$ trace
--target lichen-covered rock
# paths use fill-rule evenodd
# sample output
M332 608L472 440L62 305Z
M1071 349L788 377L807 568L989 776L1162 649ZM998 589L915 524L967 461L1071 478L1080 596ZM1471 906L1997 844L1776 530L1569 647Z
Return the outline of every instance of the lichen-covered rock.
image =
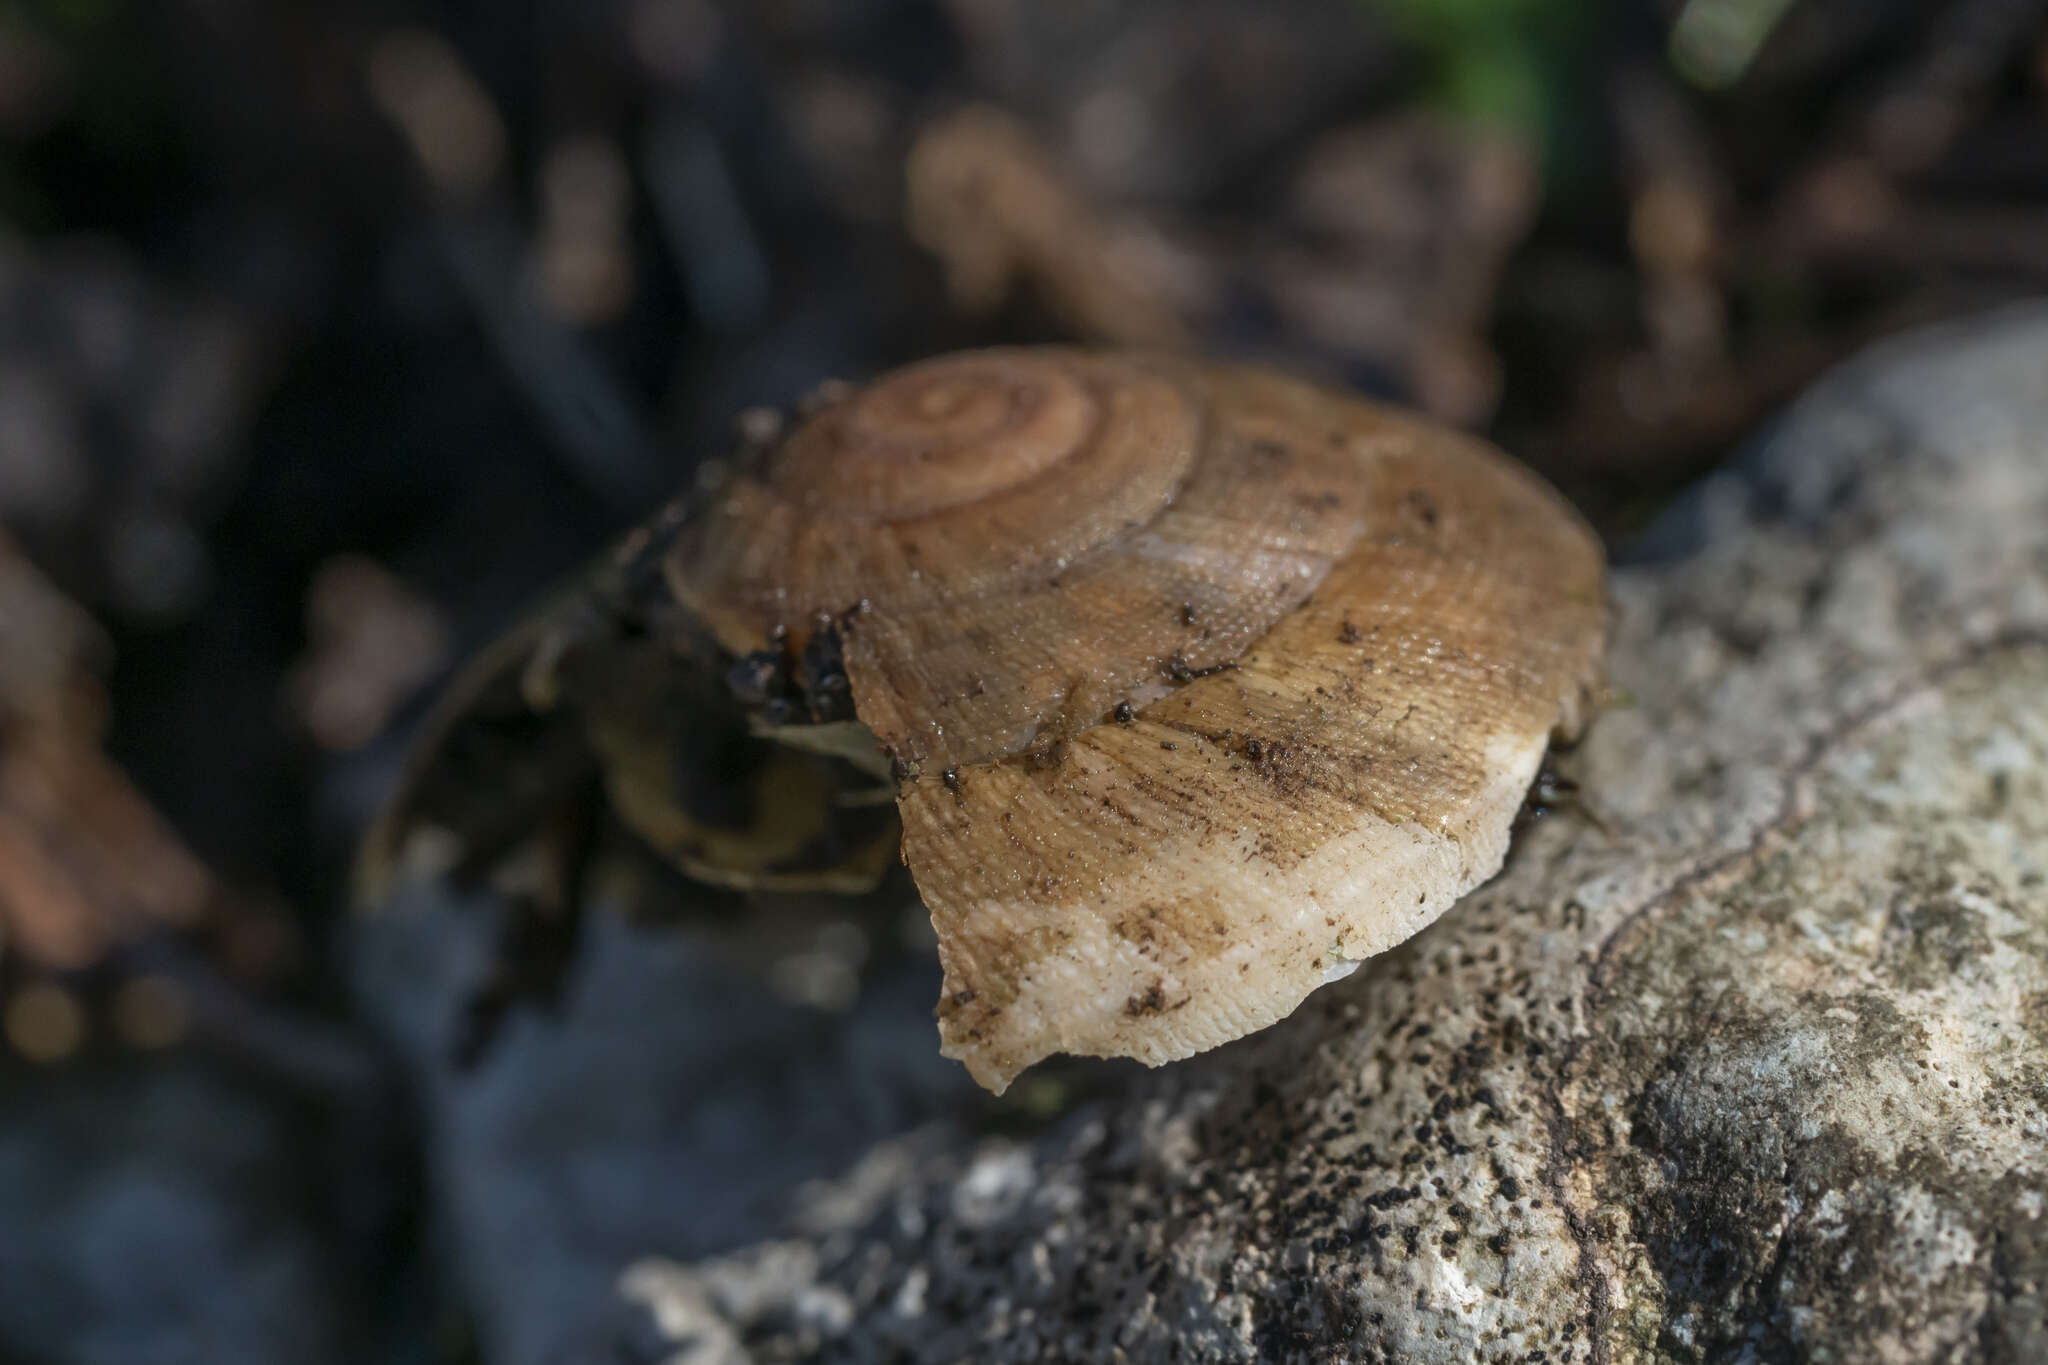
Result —
M680 1361L784 1360L1819 1361L2048 1359L2048 517L2048 308L1951 325L1881 349L1825 382L1734 470L1702 489L1619 579L1615 673L1627 695L1569 760L1587 805L1526 830L1505 873L1411 943L1374 960L1267 1033L1149 1077L1030 1144L883 1146L838 1182L811 1191L785 1237L711 1262L622 1266L621 1287Z

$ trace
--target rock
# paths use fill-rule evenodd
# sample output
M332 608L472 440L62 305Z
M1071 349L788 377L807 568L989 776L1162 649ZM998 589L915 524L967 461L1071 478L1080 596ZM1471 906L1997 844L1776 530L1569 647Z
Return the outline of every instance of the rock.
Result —
M1823 383L1749 453L1652 534L1618 578L1617 704L1566 763L1585 801L1526 830L1505 872L1428 931L1363 968L1266 1033L1148 1076L1030 1142L883 1143L841 1180L814 1188L769 1240L706 1260L619 1264L620 1312L638 1314L641 1358L696 1362L753 1360L1891 1361L2048 1359L2048 488L2048 308L2032 305L1882 346Z
M610 1312L606 1301L622 1265L651 1251L699 1257L772 1232L787 1215L787 1193L805 1181L844 1171L871 1144L959 1108L980 1095L959 1066L939 1057L930 1013L940 974L929 953L874 969L855 1003L843 1012L790 1003L701 933L629 922L617 901L593 906L558 1001L521 1003L473 1065L457 1062L464 1010L486 975L502 906L453 900L427 884L413 884L400 902L359 925L355 976L364 1009L402 1061L424 1120L432 1219L488 1360L506 1365L560 1365L581 1339L638 1333L637 1316Z

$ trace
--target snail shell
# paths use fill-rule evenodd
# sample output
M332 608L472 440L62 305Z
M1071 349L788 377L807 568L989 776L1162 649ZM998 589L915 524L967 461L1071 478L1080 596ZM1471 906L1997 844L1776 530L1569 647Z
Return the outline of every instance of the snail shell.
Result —
M1599 681L1605 621L1602 555L1595 539L1552 489L1487 445L1399 412L1260 370L1158 356L1040 349L963 353L912 366L826 402L784 438L751 449L690 507L629 545L602 600L641 613L635 666L619 666L607 619L514 642L529 707L557 707L577 658L607 659L569 687L620 813L693 874L735 885L863 884L896 831L845 828L863 782L892 784L903 857L933 918L946 977L938 1015L943 1049L994 1091L1051 1052L1133 1056L1153 1065L1219 1045L1285 1017L1317 985L1415 933L1501 865L1511 824L1551 737L1577 733ZM785 780L774 856L738 841L717 850L643 760L692 729L732 724L734 706L764 751L839 764L840 784L821 796ZM797 846L835 849L822 865L776 861Z

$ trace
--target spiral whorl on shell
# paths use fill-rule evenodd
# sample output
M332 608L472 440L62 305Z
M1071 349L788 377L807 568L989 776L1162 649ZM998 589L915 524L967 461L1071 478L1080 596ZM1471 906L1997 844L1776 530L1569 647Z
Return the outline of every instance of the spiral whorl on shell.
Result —
M1323 982L1418 931L1501 864L1514 817L1552 734L1576 731L1599 679L1604 623L1602 554L1592 536L1548 486L1486 445L1393 410L1263 371L1167 357L1041 349L946 356L826 397L785 437L758 440L691 498L627 541L598 580L492 654L456 694L364 858L387 868L408 829L439 828L461 867L511 859L512 830L545 826L549 790L598 778L613 810L650 845L695 879L754 891L872 887L897 843L935 924L946 977L939 1013L943 1048L993 1090L1053 1051L1173 1060L1276 1022Z
M837 624L854 709L895 765L904 857L931 912L947 974L940 1012L943 1046L993 1089L1052 1051L1171 1060L1277 1021L1326 978L1416 932L1494 870L1551 733L1577 729L1599 675L1604 615L1601 552L1553 491L1486 445L1402 414L1256 370L1141 356L1038 350L963 354L908 368L826 407L720 490L668 558L668 584L736 654L828 618Z

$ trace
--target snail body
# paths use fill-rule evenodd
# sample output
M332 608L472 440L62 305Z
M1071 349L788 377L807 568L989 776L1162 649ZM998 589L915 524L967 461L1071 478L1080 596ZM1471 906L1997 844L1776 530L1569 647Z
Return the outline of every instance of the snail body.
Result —
M1418 931L1501 865L1512 821L1551 738L1578 732L1600 680L1605 573L1597 541L1549 487L1487 445L1398 411L1256 369L1144 354L1037 349L964 353L914 365L827 401L786 435L754 444L690 500L626 542L600 587L506 647L438 729L372 847L383 864L409 830L447 824L448 755L478 714L566 716L626 823L693 877L732 886L850 889L873 884L897 846L932 917L947 978L938 1013L943 1050L995 1091L1050 1052L1133 1056L1154 1065L1215 1046L1283 1018L1317 985ZM671 758L738 734L751 757L720 769L748 815L721 825L720 790L694 791Z

